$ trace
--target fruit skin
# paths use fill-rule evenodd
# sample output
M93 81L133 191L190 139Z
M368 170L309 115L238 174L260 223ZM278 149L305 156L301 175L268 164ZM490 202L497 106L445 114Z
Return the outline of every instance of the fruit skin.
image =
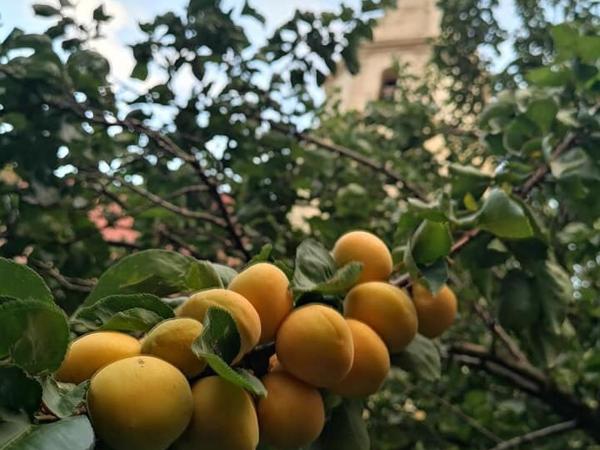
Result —
M199 292L193 295L176 310L177 317L189 317L202 322L209 307L219 307L228 311L232 316L236 323L241 339L240 351L233 362L239 362L244 355L257 345L261 334L261 325L259 316L256 310L246 298L235 292L224 289L211 289Z
M259 439L258 421L254 405L251 397L245 390L217 376L211 376L199 380L192 388L194 411L188 428L175 445L175 450L253 450L257 447Z
M365 397L377 392L383 383L390 369L390 357L386 346L382 339L367 325L359 321L352 319L346 319L352 334L354 345L354 359L352 367L347 376L337 385L329 389L334 393L347 397Z
M349 291L344 301L344 312L347 317L359 320L372 328L383 339L391 354L401 351L410 343L417 333L418 325L416 310L412 301L403 290L384 282L369 282L355 286Z
M342 315L332 308L318 304L309 304L295 310L289 315L280 328L276 338L276 353L281 366L292 375L314 386L326 388L336 385L347 375L351 368L354 354L352 335L348 326Z
M55 378L59 381L78 384L92 377L95 372L108 364L121 359L141 354L141 346L138 340L126 334L117 332L102 331L84 335L74 340L71 344L61 366L55 374Z
M393 267L393 263L391 254L385 243L375 235L371 233L363 231L353 231L345 234L340 237L335 244L333 250L333 258L339 267L353 261L363 262L363 268L357 284L373 281L384 281L388 279L391 274Z
M438 337L446 331L454 322L457 312L457 300L453 291L445 284L435 296L423 285L415 282L412 289L413 299L416 308L418 319L418 329L419 333L431 339Z
M278 371L266 375L262 380L268 392L268 396L259 400L257 409L261 441L280 449L294 449L306 446L318 438L324 426L325 420L324 403L318 390L282 371Z
M92 378L88 394L88 411L95 431L99 437L115 450L166 450L185 430L192 416L193 409L192 394L187 380L180 371L170 364L160 359L149 356L135 356L112 363L102 369Z
M176 318L167 320L160 323L150 330L146 336L142 344L142 353L155 356L164 360L170 363L179 369L186 377L190 378L200 374L204 369L207 363L202 359L197 357L191 350L191 346L195 339L202 333L203 325L195 319L187 318Z
M293 308L293 301L287 277L279 268L272 264L266 263L258 263L249 267L233 278L228 288L244 296L254 307L258 313L261 323L261 335L259 343L265 343L273 341L280 325Z

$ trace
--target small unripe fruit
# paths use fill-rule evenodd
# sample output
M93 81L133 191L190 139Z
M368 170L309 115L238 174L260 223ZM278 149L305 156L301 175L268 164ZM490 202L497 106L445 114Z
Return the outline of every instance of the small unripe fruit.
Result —
M361 262L364 265L362 271L357 283L362 283L372 281L384 281L388 279L391 274L393 267L393 263L391 254L385 243L375 235L371 233L363 231L352 231L341 236L337 241L333 249L333 257L336 263L340 267L353 261Z
M258 444L259 436L258 421L254 405L251 397L245 390L217 376L211 376L199 380L192 388L194 410L192 419L187 430L175 446L176 450L255 450Z
M105 331L107 332L96 332L81 336L72 342L61 366L54 376L58 381L78 384L91 378L93 374L106 365L118 360L132 356L139 355L142 349L138 340L124 333Z
M202 359L198 358L191 350L192 342L202 333L203 325L195 319L187 318L177 318L164 321L155 326L146 336L142 344L142 353L152 355L162 359L170 363L176 367L185 375L190 378L200 374L204 369L207 363Z
M352 365L354 352L351 332L345 320L337 311L324 305L310 304L297 309L289 315L280 328L276 338L276 352L278 360L284 369L294 376L314 386L327 388L336 385L348 374Z
M193 412L191 389L186 379L180 371L170 364L158 358L147 356L135 356L112 363L102 369L92 378L88 394L88 411L96 434L114 450L165 450L185 431Z
M455 319L457 311L457 300L453 291L446 285L434 296L423 284L415 283L412 289L413 299L416 309L418 317L418 330L420 334L432 339L437 337L444 333L453 323Z
M352 334L354 345L354 359L352 367L347 376L337 385L330 389L332 392L347 397L365 397L377 392L383 383L390 369L390 360L389 353L384 342L368 325L353 319L348 319L347 321Z
M257 409L261 441L280 449L294 449L305 446L317 439L323 429L325 420L324 403L318 390L295 378L282 370L266 375L262 381L268 392L268 396L259 400Z
M236 323L241 339L240 346L240 350L233 362L239 362L244 355L257 345L261 334L261 328L260 319L257 312L250 302L243 296L235 292L224 289L210 289L193 294L188 300L178 307L176 313L178 317L189 317L202 322L206 313L210 307L219 307L229 312Z
M386 344L390 353L395 353L404 349L413 339L417 332L418 325L415 307L412 301L404 291L387 283L379 282L368 282L354 287L347 295L344 302L344 312L347 317L359 320L372 328L383 340Z
M233 278L229 285L229 289L241 294L254 306L260 318L261 324L261 335L259 343L265 343L273 341L279 327L285 318L290 312L293 306L291 292L289 288L289 282L285 274L275 265L267 263L257 263L246 269Z

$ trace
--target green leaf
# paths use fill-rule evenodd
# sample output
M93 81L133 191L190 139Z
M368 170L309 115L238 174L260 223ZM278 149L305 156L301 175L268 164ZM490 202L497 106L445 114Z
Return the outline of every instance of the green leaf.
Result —
M101 5L94 9L93 14L93 18L95 21L102 22L110 20L112 17L105 12L103 3Z
M363 405L361 400L344 400L343 403L332 411L330 419L328 420L322 433L318 440L309 447L309 450L370 450L371 446L367 425L362 415L363 409Z
M42 398L45 406L56 416L62 419L74 415L79 407L85 402L87 393L89 386L89 380L78 385L58 382L51 377L47 377L43 384L43 394Z
M292 284L296 289L308 291L314 286L326 281L332 277L336 270L336 265L329 251L322 246L319 242L313 239L305 239L298 247L296 251L295 267Z
M42 388L36 380L31 378L21 369L15 366L0 366L0 409L6 409L15 413L24 412L31 417L34 412L38 410L41 404L42 394Z
M465 166L455 163L449 164L449 172L451 177L452 193L453 197L459 199L463 199L468 193L477 199L481 197L491 182L491 177L472 166Z
M545 134L549 132L553 122L558 112L558 106L554 100L550 98L533 100L527 107L526 116L539 127L541 131Z
M146 331L149 323L165 320L174 317L173 309L156 296L149 294L135 294L121 295L117 294L102 298L90 306L84 307L77 312L72 319L73 325L81 332L102 329L114 329L115 323L127 324L127 316L131 319L129 325L119 329L131 331ZM139 311L146 311L153 314L144 314ZM140 324L143 328L134 328ZM140 322L144 318L148 319Z
M600 58L600 36L594 36L588 35L586 36L579 36L578 39L577 52L582 61L586 63L593 64L597 63Z
M146 250L125 257L109 268L100 278L94 289L85 300L83 306L89 306L101 299L110 295L119 294L149 293L160 297L176 293L191 292L213 287L223 287L214 267L210 268L208 262L200 262L190 257L164 250Z
M533 236L533 230L525 212L522 207L507 194L503 190L496 188L490 192L479 212L476 215L476 219L480 228L490 232L499 237L513 239L525 238Z
M429 339L419 334L417 334L411 343L401 352L391 356L392 364L412 374L418 379L423 379L429 381L435 381L439 379L441 375L441 360L439 351L433 342Z
M197 338L198 346L202 352L213 353L221 357L225 362L229 363L233 361L239 353L241 344L241 339L235 321L229 312L224 309L216 307L210 307L206 313L204 321L204 326L202 334Z
M573 301L573 287L568 272L552 258L551 258L534 271L535 289L535 297L541 302L541 317L545 331L558 336L561 332L561 326L566 317L568 305Z
M247 266L250 266L257 263L270 261L271 256L273 249L273 247L271 243L263 245L259 253L252 257L250 261L248 262Z
M133 332L137 331L146 332L162 321L162 317L154 312L143 308L131 308L117 313L104 323L100 329L104 330L125 331Z
M220 280L221 286L225 287L229 285L231 281L237 274L236 270L228 266L216 263L210 263L212 267L216 272Z
M532 295L531 281L522 271L513 270L506 275L502 282L499 298L498 311L498 318L502 326L515 331L524 330L529 328L540 319L540 298Z
M588 180L600 180L600 171L587 153L580 147L572 149L559 157L551 161L550 164L552 175L561 181L572 179L579 180L579 179Z
M0 423L0 450L92 450L94 446L94 434L90 422L86 416L77 416L46 425L34 425L26 423L14 422Z
M428 220L424 220L416 230L411 240L411 249L413 258L417 264L431 265L439 259L445 257L449 254L452 244L452 237L447 224Z
M17 263L11 260L0 257L0 280L3 280L0 284L0 296L9 296L21 299L33 299L53 303L53 297L51 292L41 277L35 272L27 266Z
M540 87L561 87L568 83L571 77L571 73L567 68L547 67L542 67L531 70L527 73L525 78L531 83Z
M24 369L29 373L34 374L54 371L58 369L65 355L69 340L69 329L65 314L60 308L52 303L36 300L19 300L0 303L0 351L0 355L8 355L11 361Z
M429 290L435 294L445 285L448 279L448 268L447 263L444 259L440 259L431 265L418 265L419 272L425 285L427 286Z
M504 130L503 140L503 144L506 149L517 153L520 152L523 146L530 138L534 136L535 126L533 123L524 116L519 116L511 121Z
M231 315L226 310L215 307L209 307L204 320L204 328L202 334L192 343L192 350L197 357L203 358L212 369L220 376L226 380L245 389L258 396L266 396L266 390L260 380L244 369L234 369L227 363L234 359L239 352L240 346L240 336L235 322Z
M50 6L51 5L39 4L34 4L33 6L34 14L38 16L45 17L51 17L60 14L60 11L54 7Z
M555 48L557 55L557 60L561 61L572 58L575 56L578 45L578 31L576 27L569 23L562 23L551 28L550 33L554 42Z

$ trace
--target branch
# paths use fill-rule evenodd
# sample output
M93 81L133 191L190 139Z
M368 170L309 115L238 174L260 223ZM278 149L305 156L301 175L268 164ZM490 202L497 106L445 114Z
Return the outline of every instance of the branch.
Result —
M184 207L180 207L145 189L125 181L125 179L117 175L110 175L102 174L101 176L118 182L133 192L147 199L156 205L182 216L186 218L202 220L224 228L226 225L224 221L210 214L190 210Z
M525 435L515 437L500 443L489 450L508 450L519 446L522 444L530 443L536 440L563 433L575 429L578 425L576 420L570 420L552 425L524 434Z
M162 150L166 153L181 160L190 165L208 189L209 193L217 205L224 222L225 227L230 235L237 249L243 254L244 258L248 260L251 256L244 243L243 227L238 222L234 215L228 210L218 189L218 185L206 174L200 162L191 154L183 150L168 137L148 127L138 120L131 118L120 119L113 116L108 120L103 111L81 105L70 99L66 100L44 99L47 103L56 107L76 113L84 120L104 126L113 126L117 125L147 136L151 140Z
M272 128L284 134L293 136L298 140L313 144L321 148L352 160L376 172L384 175L390 180L401 185L414 196L420 199L425 199L426 195L420 191L417 187L408 182L395 172L382 164L346 147L336 144L330 141L291 129L277 123L271 123Z
M48 274L51 277L56 280L59 285L68 290L87 293L91 291L96 282L92 280L65 276L60 273L59 270L50 263L35 259L31 259L29 263Z

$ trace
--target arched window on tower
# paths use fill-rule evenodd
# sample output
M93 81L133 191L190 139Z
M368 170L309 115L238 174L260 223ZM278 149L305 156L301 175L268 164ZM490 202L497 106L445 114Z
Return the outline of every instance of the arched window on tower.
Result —
M392 68L387 68L382 74L381 81L381 85L379 95L379 100L393 100L396 89L398 75L396 70Z

